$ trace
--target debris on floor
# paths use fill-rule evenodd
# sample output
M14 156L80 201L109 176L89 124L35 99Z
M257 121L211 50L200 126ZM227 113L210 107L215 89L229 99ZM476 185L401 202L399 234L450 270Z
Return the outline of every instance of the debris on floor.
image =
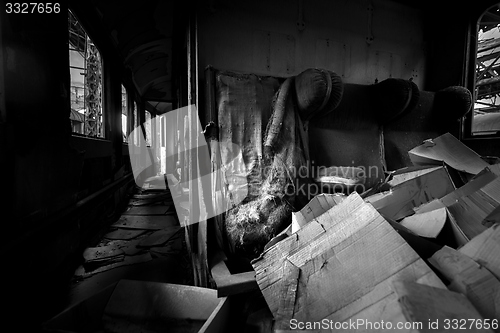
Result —
M75 272L75 278L89 278L95 274L103 272L119 267L128 265L132 265L147 262L152 260L151 253L142 253L144 254L139 254L131 256L124 256L123 260L93 269L86 266L80 266Z
M101 240L95 245L87 248L83 253L84 261L76 271L74 277L76 281L92 277L99 273L109 271L119 267L146 263L166 256L177 260L182 255L184 235L178 219L170 192L164 183L162 188L159 183L164 177L159 176L146 183L152 185L141 188L137 187L135 193L130 198L128 207L117 221L108 227L108 232L104 233ZM165 270L171 269L165 266Z
M181 227L174 227L169 228L156 231L140 241L137 246L138 247L148 248L162 246L168 241L182 229Z
M83 265L84 265L86 269L92 268L93 266L98 267L118 262L123 261L125 256L125 252L116 245L108 245L108 246L88 248L84 251L83 256L85 261Z
M391 282L403 279L410 281L417 281L441 288L446 287L409 245L374 208L355 192L340 203L307 224L296 233L278 243L253 262L257 281L267 302L277 321L278 328L287 329L291 319L299 321L320 321L325 318L338 322L346 321L355 317L373 321L386 320L383 314L373 308L386 308L394 297L391 290Z
M44 331L49 332L65 332L69 333L86 332L107 332L111 333L140 332L195 332L216 333L229 331L228 327L230 312L230 299L226 297L218 298L215 290L192 286L158 282L121 279L62 312L43 325Z
M145 231L147 230L139 230L121 229L117 229L112 231L111 231L105 235L104 234L104 238L112 240L130 240L135 238L147 232Z
M125 229L131 229L154 230L159 230L178 225L178 222L175 216L121 216L118 221L110 227Z
M461 293L466 296L481 314L484 318L492 320L496 318L500 318L500 308L498 305L498 299L500 299L500 281L485 267L481 265L469 256L445 245L441 250L437 251L430 259L430 263L444 275L450 282L447 289Z
M415 330L444 329L445 319L498 321L500 317L500 247L499 242L500 180L497 165L492 165L448 133L428 141L408 152L415 166L390 172L384 184L377 185L377 189L362 197L355 192L331 205L318 204L326 200L324 194L318 195L302 210L293 214L293 222L281 238L265 248L264 252L252 262L258 285L274 318L274 328L289 330L292 322L321 322L325 319L329 323L357 322L388 323L394 327L399 323L420 321L425 326ZM498 331L498 326L484 325L477 330ZM431 323L436 326L427 327Z
M478 173L490 165L485 161L475 152L463 144L454 136L449 133L445 133L437 138L427 140L421 145L416 147L408 152L411 160L414 165L428 165L444 163L457 170L462 171L474 175Z
M413 327L413 331L422 332L435 330L441 332L450 330L445 327L450 326L454 319L457 323L456 328L463 324L463 320L468 323L467 327L469 331L474 331L493 332L490 327L483 325L484 319L467 297L460 293L449 290L426 285L409 281L398 280L394 282L393 288L397 296L397 304L400 315L393 318L394 328L397 324L403 327Z
M444 166L442 167L420 175L414 178L409 179L394 186L388 191L375 194L365 199L370 203L384 216L396 220L398 220L413 213L412 209L433 199L440 198L451 192L455 189L451 180Z

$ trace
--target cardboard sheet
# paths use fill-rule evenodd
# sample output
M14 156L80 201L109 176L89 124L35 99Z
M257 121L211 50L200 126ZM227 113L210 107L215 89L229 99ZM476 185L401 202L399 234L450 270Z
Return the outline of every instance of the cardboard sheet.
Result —
M300 321L319 321L326 319L338 322L358 318L374 321L388 320L390 313L383 311L395 296L390 287L395 280L417 281L439 288L447 289L441 281L390 224L369 204L365 203L359 195L354 192L340 203L307 224L296 233L291 235L267 250L261 257L252 262L256 275L256 280L271 311L276 319L278 328L283 328L293 319Z
M447 194L453 192L455 188L450 178L448 173L444 167L440 167L435 170L401 183L397 185L387 192L376 194L365 199L366 201L370 203L384 216L394 220L398 220L413 214L413 209L418 206L437 198L441 198Z
M122 255L125 253L118 246L114 245L109 246L97 247L90 247L85 249L83 253L84 260L87 262L106 259Z
M460 324L464 319L467 324L476 320L482 322L483 318L477 310L467 298L462 294L445 289L437 288L413 282L405 281L396 281L393 286L398 297L399 305L405 318L408 323L413 323L418 322L423 323L423 328L418 332L432 332L434 329L439 332L455 331L447 328L446 322L456 320ZM482 325L477 327L473 326L471 331L478 332L492 332L492 330ZM431 323L436 325L430 327Z
M171 227L165 229L156 231L152 233L152 234L141 240L137 246L140 247L149 247L160 246L164 244L177 234L183 228L179 227Z
M412 167L400 169L393 173L392 178L388 183L389 185L394 186L399 185L399 184L409 180L420 176L436 170L440 168L439 166L435 167Z
M498 255L500 252L500 242L498 241L500 238L500 224L495 224L495 225L487 229L469 241L469 242L459 249L460 252L468 256L485 267L496 276L496 278L500 280L500 256Z
M104 235L104 238L114 240L130 240L135 238L147 232L147 230L135 229L116 229L118 230L111 231Z
M490 165L485 161L475 152L463 144L449 132L431 140L426 140L423 144L412 149L408 153L413 164L418 165L440 164L443 162L457 170L476 175L477 174Z
M301 210L297 212L292 213L292 233L297 231L307 223L323 214L331 208L341 202L345 197L344 195L340 194L321 194L316 196L305 206Z
M487 222L489 216L494 210L500 206L500 178L493 173L486 169L468 183L452 192L436 200L415 209L417 213L421 213L428 212L441 207L446 207L459 245L462 245L485 230L491 225L491 221Z
M446 246L435 253L428 261L445 276L450 282L447 288L453 291L462 293L467 297L480 313L485 318L492 320L495 318L500 318L500 282L489 270L461 252Z
M439 234L444 226L447 219L447 212L445 206L431 211L419 214L412 215L405 218L400 222L403 226L407 228L416 234L423 237L432 238L436 238Z
M177 217L169 215L170 216L142 216L124 215L119 218L119 220L112 225L113 228L128 229L139 229L154 230L158 230L174 226L179 225Z

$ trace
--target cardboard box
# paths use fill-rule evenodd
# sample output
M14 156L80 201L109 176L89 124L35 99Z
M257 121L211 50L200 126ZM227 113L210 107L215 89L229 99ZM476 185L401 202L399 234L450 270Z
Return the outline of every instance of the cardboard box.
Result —
M500 241L499 243L500 235L500 224L495 224L472 239L458 250L461 252L488 269L496 278L500 280Z
M305 321L320 321L324 319L339 322L351 319L362 318L373 322L385 319L389 314L384 312L390 302L396 298L391 288L392 282L397 280L416 281L440 288L446 288L442 282L409 245L380 214L373 206L367 203L356 193L352 193L340 203L307 224L298 231L270 248L252 263L256 274L256 280L269 307L275 318L278 329L289 329L290 320Z
M449 280L448 289L464 294L484 318L492 320L496 318L500 318L500 307L496 304L500 298L500 281L485 267L476 262L471 258L460 251L444 246L431 257L429 261L445 278ZM499 329L494 331L500 331Z
M500 178L487 168L463 186L444 196L415 209L416 213L421 213L428 212L442 207L446 207L451 222L453 227L456 239L459 245L463 245L476 236L491 226L491 222L486 222L488 217L496 208L500 206Z
M427 140L421 145L414 148L408 152L410 159L414 165L426 165L446 163L446 164L459 171L465 172L474 175L480 172L489 165L487 162L482 159L480 155L466 146L455 137L449 133L446 133L434 139Z
M444 289L407 281L397 281L392 285L398 298L398 304L402 315L398 319L394 324L407 322L413 330L406 330L412 332L446 332L463 330L477 332L493 332L491 329L491 321L489 321L489 327L484 324L486 321L472 304L463 294ZM414 326L416 322L421 324L418 326ZM402 316L406 320L400 320Z
M307 205L303 207L300 211L292 213L292 233L297 231L307 223L318 217L323 214L331 208L341 202L346 196L342 194L320 194L311 199Z
M399 183L388 191L376 194L366 198L365 200L370 203L385 217L395 220L399 220L414 213L414 208L437 198L441 198L447 194L453 192L455 188L445 167L441 166L423 174L400 183Z
M406 217L399 223L417 235L428 238L436 238L439 234L443 228L447 220L447 211L445 207L443 207L427 212L413 215Z

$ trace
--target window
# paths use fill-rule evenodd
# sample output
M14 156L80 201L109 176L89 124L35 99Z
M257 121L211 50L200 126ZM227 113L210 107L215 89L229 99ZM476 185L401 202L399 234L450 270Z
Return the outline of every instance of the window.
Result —
M139 137L138 137L140 130L136 130L139 125L139 120L138 115L137 104L134 100L133 116L133 120L134 138L134 145L139 146Z
M126 88L122 85L121 86L121 93L122 97L121 102L121 107L122 113L121 111L122 128L122 132L123 142L128 142L128 121L127 123L128 115L128 96Z
M500 7L498 3L497 5L491 7L483 13L478 22L477 29L477 45L475 75L475 102L472 117L471 134L474 136L482 136L496 134L500 134Z
M144 127L145 125L145 130L146 138L145 136L146 145L149 147L151 147L152 143L151 139L152 127L151 113L149 111L145 111L145 122Z
M102 93L102 58L96 46L87 34L82 26L71 11L69 11L68 23L69 37L70 81L71 105L71 113L70 117L72 125L73 132L87 136L104 138L102 103L103 98Z

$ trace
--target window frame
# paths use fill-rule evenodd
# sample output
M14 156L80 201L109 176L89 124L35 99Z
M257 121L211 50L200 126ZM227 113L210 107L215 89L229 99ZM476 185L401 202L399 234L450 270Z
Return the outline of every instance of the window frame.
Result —
M70 7L67 8L69 21L70 12L77 21L87 36L85 37L90 39L97 50L100 57L101 77L100 76L101 86L101 102L100 100L101 108L101 115L100 113L101 121L101 136L94 136L83 133L73 132L73 124L71 128L71 135L78 137L99 140L109 141L109 115L107 115L107 85L108 87L107 78L107 68L104 54L99 42L92 34L79 17L75 10ZM69 34L70 32L68 28L68 44L67 51L69 54L70 48ZM69 83L70 91L72 86L71 79L71 73L69 76ZM68 71L71 71L71 62L69 65ZM85 132L85 124L84 128L83 132ZM71 103L71 96L70 98L70 105ZM84 90L85 88L85 82L84 84ZM86 64L84 64L85 68Z
M123 89L125 92L125 96L126 96L125 100L126 104L126 131L124 140L122 140L123 145L124 144L128 144L128 138L131 132L131 124L130 126L131 118L131 97L129 91L129 90L126 85L122 82L121 85L121 94L123 95ZM123 124L121 123L122 134L123 136ZM123 115L122 111L119 115ZM123 111L123 105L121 105L122 109ZM122 97L122 104L123 102L123 96ZM121 117L120 116L120 121L121 121Z
M475 12L470 15L467 49L467 63L465 73L465 84L472 94L472 103L471 110L462 118L460 131L462 140L483 140L500 139L500 130L492 134L484 134L474 135L472 131L472 125L474 113L474 106L476 102L476 73L478 48L479 32L480 23L485 13L495 6L500 5L500 0L490 1L482 6L476 8Z

